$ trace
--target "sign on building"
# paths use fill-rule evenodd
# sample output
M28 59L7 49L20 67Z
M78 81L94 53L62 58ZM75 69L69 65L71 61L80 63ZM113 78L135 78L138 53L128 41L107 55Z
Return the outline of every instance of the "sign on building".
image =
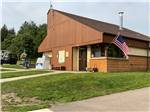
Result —
M64 63L65 61L65 52L66 51L62 50L58 52L58 62L60 63Z

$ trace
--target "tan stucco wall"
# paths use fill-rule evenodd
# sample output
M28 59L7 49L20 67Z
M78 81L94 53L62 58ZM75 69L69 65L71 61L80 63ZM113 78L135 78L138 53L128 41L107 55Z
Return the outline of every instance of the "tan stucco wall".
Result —
M79 48L77 47L75 48L73 48L73 71L78 71L79 69Z
M91 58L90 61L89 67L90 66L89 68L96 68L94 67L98 68L99 73L100 72L107 72L108 71L107 68L107 58L105 57L101 57L103 58Z
M87 46L87 67L90 68L90 64L91 52L91 46Z
M43 54L49 57L52 57L52 52L44 52Z
M129 55L140 56L147 56L147 49L143 49L131 47L129 47ZM150 55L150 49L149 51L149 57Z

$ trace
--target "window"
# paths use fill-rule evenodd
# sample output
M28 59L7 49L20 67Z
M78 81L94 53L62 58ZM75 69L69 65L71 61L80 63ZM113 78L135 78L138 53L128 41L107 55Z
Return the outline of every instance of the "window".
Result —
M103 47L102 47L99 45L93 45L91 48L91 57L100 57L104 55L105 54L101 51L103 51Z
M116 46L112 44L112 46L111 44L109 48L108 49L108 57L114 57L119 58L123 58L124 56L123 52Z
M94 57L101 57L105 56L105 50L107 46L109 46L108 50L107 54L108 52L107 56L110 57L121 58L125 57L124 56L123 52L116 46L113 44L109 45L111 44L94 44L96 45L92 45L91 48L91 55L92 59Z

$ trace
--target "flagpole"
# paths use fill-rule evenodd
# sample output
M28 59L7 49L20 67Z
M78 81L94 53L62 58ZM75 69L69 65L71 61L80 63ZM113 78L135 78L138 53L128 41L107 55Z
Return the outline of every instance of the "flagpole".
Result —
M119 14L120 21L119 30L120 35L123 29L123 16L124 12L122 11L121 11L117 14Z
M123 29L123 16L124 12L120 12L118 13L120 17L120 24L119 31L122 31Z
M114 40L115 39L119 36L117 35L120 35L122 30L123 30L123 16L124 12L122 11L118 13L120 17L120 20L119 31L114 39L110 42L108 46L106 46L105 56L108 57L108 49L111 45Z
M120 17L120 25L119 29L120 35L123 29L123 16L124 12L122 11L118 13ZM128 58L127 54L126 56L125 54L126 58L127 60Z

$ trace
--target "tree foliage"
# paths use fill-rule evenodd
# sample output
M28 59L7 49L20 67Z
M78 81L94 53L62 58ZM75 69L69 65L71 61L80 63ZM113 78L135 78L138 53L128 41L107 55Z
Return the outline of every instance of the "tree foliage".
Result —
M1 29L1 41L2 43L7 36L8 32L7 25L6 27L5 23Z
M1 29L1 49L4 50L8 50L12 52L13 53L17 54L18 56L19 57L21 53L25 50L28 55L28 57L33 59L38 57L39 56L41 55L38 52L38 48L42 40L43 40L47 33L46 28L47 30L47 26L48 25L44 24L37 26L33 21L29 22L25 21L21 26L18 32L16 33L14 29L15 28L10 29L9 30L5 24Z
M14 28L8 30L6 25L4 25L1 29L1 48L5 50L5 49L9 48L10 44L11 46L12 41L13 37L14 39L16 35L15 32Z

